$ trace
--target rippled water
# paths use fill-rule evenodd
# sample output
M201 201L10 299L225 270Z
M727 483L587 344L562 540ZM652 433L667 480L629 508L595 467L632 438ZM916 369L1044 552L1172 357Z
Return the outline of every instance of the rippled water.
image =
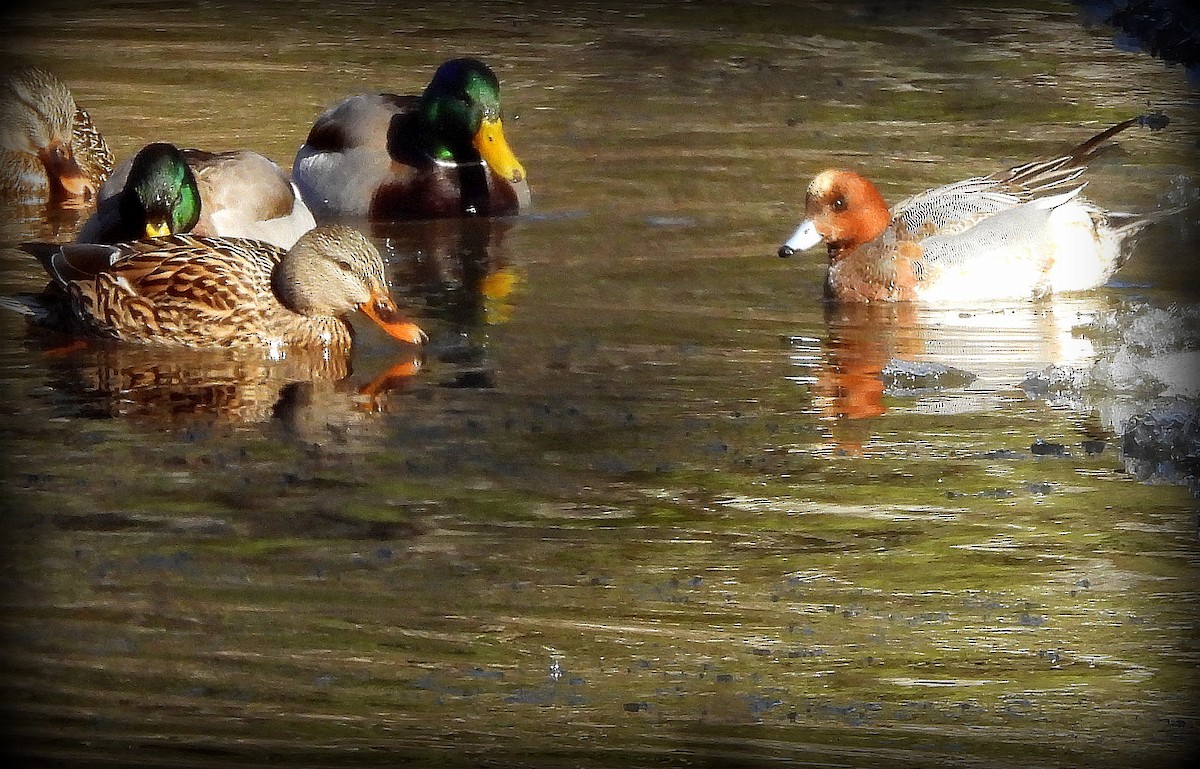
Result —
M509 141L531 175L534 210L516 219L374 227L396 286L432 337L419 372L388 339L365 328L352 361L285 368L251 359L104 349L66 350L0 315L8 553L4 575L7 718L13 751L45 765L423 766L457 761L487 766L1171 766L1184 764L1197 742L1197 509L1187 485L1195 444L1140 452L1120 434L1131 418L1188 406L1194 340L1197 287L1195 209L1150 231L1117 281L1085 296L1003 308L825 308L821 255L773 256L796 222L807 179L835 162L869 169L889 199L1054 152L1150 106L1173 118L1166 132L1130 132L1097 167L1087 194L1114 209L1146 210L1195 196L1197 100L1181 70L1114 44L1111 30L1084 25L1073 5L840 3L530 4L212 3L192 8L150 0L107 7L49 1L10 11L10 54L54 69L72 88L121 157L158 138L209 149L252 147L288 166L313 117L339 96L368 89L418 92L441 59L471 53L487 59L502 78ZM0 289L37 289L39 272L12 244L32 238L70 239L80 212L10 214L1 233Z

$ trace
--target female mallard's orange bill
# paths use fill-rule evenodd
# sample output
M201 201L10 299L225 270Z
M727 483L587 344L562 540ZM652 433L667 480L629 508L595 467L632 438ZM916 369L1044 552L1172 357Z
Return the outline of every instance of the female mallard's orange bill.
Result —
M94 197L96 190L94 183L81 168L69 147L60 144L56 144L43 150L40 155L49 177L58 194L70 197Z
M92 181L86 176L81 171L78 175L62 176L58 178L58 182L64 192L69 196L83 198L94 198L96 191Z
M512 182L520 182L525 179L525 171L506 141L503 133L502 122L498 119L492 120L484 119L474 139L475 147L492 171L505 180Z
M423 344L428 337L416 324L408 320L401 315L388 295L374 294L370 300L360 305L359 309L390 335L395 338L416 345Z

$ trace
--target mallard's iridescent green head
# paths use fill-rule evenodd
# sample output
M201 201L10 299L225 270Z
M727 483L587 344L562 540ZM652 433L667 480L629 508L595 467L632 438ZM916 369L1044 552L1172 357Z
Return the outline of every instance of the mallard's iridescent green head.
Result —
M449 162L468 162L482 158L498 176L511 182L521 182L525 177L525 171L506 142L502 129L499 82L490 68L476 59L461 58L448 61L440 66L421 97L422 139L425 148L434 159Z
M136 231L137 238L189 232L199 221L201 206L200 194L195 178L182 153L173 145L166 143L152 143L143 148L133 160L120 202L121 217Z

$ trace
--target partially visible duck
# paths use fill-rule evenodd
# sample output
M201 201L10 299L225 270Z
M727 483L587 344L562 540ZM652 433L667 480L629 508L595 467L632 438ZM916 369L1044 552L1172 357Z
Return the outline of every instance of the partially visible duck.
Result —
M38 67L21 67L0 78L0 199L15 203L32 204L93 198L113 167L112 154L88 113L78 106L66 85L54 75Z
M442 63L420 97L383 93L348 96L325 111L316 120L293 162L293 176L306 202L318 218L349 217L390 220L513 214L528 206L530 199L525 171L507 143L502 128L499 81L490 68L476 59L462 58Z
M120 164L100 191L97 209L81 228L77 241L95 243L117 243L150 237L188 233L203 237L229 237L261 240L286 249L291 247L302 234L315 227L315 220L286 173L272 161L259 153L243 150L212 153L196 149L181 149L172 144L159 142L146 145L135 155Z
M393 337L417 345L426 338L422 331L399 313L386 286L383 260L373 244L354 228L338 225L310 229L288 252L257 240L176 235L117 244L23 244L23 248L37 256L53 281L43 294L7 298L4 305L30 316L35 323L123 342L190 348L260 348L279 355L289 347L350 349L353 331L344 317L359 309Z
M839 169L824 170L808 185L804 220L778 252L785 257L825 242L829 254L826 295L841 301L920 301L934 303L1029 299L1053 293L1088 290L1103 284L1129 257L1129 239L1154 219L1107 212L1079 195L1086 183L1077 181L1105 141L1134 124L1157 130L1168 124L1164 115L1134 117L1103 131L1059 158L1028 163L984 177L974 177L923 192L897 204L890 210L874 183L854 171Z

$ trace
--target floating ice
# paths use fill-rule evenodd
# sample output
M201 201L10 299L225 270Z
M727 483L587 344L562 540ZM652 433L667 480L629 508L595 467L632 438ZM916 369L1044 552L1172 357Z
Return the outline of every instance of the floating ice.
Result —
M976 375L968 371L941 364L930 362L916 362L893 359L882 369L880 376L889 395L912 395L953 388L964 387L976 379Z
M1102 354L1090 367L1050 366L1041 371L1028 373L1020 386L1028 396L1084 410L1095 410L1107 428L1121 437L1121 451L1127 470L1141 480L1187 485L1200 497L1200 306L1153 307L1146 305L1126 305L1077 328L1075 332L1092 340Z

